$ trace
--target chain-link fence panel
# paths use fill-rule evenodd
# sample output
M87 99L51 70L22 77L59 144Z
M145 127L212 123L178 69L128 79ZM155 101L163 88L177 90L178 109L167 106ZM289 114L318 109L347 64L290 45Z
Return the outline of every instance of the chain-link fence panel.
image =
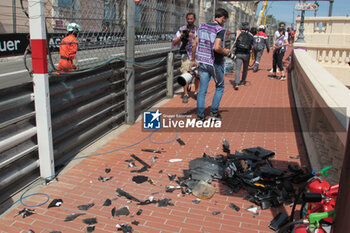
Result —
M135 50L136 56L143 55L148 55L151 53L163 52L171 48L171 42L176 32L182 25L186 24L186 19L185 17L188 12L193 11L193 5L188 1L150 0L148 1L142 1L136 2L135 9L135 31L136 37L135 44L137 45Z
M71 23L77 23L80 27L80 31L77 36L78 42L78 50L76 58L78 70L91 69L107 63L114 60L125 59L126 31L127 23L126 19L128 14L127 9L127 0L45 0L45 14L48 48L49 73L56 72L60 58L59 47L62 42L63 38L67 36L67 26ZM177 30L182 26L186 24L186 14L190 12L198 12L196 24L207 22L211 20L213 12L209 5L201 2L180 0L140 0L132 2L136 5L133 10L135 31L134 38L134 47L135 57L140 57L171 50L171 43ZM233 35L238 28L242 13L240 9L233 6L231 3L227 3L222 6L228 10L231 18L225 26ZM28 0L19 0L24 12L26 12L28 4ZM31 68L30 61L30 53L27 51L27 66Z
M67 26L72 23L77 23L80 27L80 31L77 36L78 42L78 51L76 57L78 70L96 67L116 58L124 56L125 31L125 16L126 0L49 0L45 2L45 11L49 58L49 71L55 71L57 67L60 58L59 53L59 47L63 38L67 35Z

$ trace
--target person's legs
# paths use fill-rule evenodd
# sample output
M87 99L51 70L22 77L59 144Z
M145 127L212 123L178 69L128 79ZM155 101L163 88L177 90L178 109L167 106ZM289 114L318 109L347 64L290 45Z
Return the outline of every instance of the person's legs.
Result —
M243 65L242 80L240 83L241 85L245 85L248 69L249 63L249 58L250 58L249 54L244 54L244 56L242 56L243 60Z
M263 50L258 50L257 52L256 50L255 61L254 67L253 70L255 72L257 72L259 67L260 60L263 53Z
M275 78L276 76L277 63L278 51L279 50L274 50L273 55L273 73L272 77Z
M224 78L224 65L214 65L215 71L215 76L216 88L212 103L211 110L212 113L216 114L218 111L219 106L224 90L225 85Z
M236 63L235 78L235 84L238 85L240 81L240 77L242 62L243 64L242 54L237 54L236 57Z
M207 91L208 86L212 72L212 67L208 65L201 63L200 63L198 71L199 71L200 79L200 85L198 94L197 99L197 117L202 118L204 118L205 103L205 99Z
M197 75L194 81L195 85L195 90L194 95L197 100L197 96L199 91L200 82L199 75Z
M283 61L284 53L286 52L280 52L277 57L277 64L281 71L281 76L280 80L285 80L285 72L283 66Z
M187 56L183 55L182 57L181 66L180 70L181 74L187 73L189 71L190 67L190 61ZM188 83L182 88L184 88L183 103L187 103L188 101L188 91L190 87L190 83Z

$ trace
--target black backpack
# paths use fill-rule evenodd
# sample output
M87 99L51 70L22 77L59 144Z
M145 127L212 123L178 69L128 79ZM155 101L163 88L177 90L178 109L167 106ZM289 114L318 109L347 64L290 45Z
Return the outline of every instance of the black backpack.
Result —
M241 50L245 50L249 51L251 48L251 36L248 32L242 31L244 32L241 32L236 41L236 45L237 49Z

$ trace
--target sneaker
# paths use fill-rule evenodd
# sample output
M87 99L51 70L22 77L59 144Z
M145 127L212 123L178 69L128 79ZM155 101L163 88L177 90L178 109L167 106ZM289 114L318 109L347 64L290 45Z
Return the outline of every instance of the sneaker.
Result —
M271 73L273 73L273 69L272 69L268 71ZM277 68L276 72L279 73L279 69Z
M205 117L201 117L197 116L196 121L200 121L204 122L205 121Z
M239 85L244 85L242 86L246 85L246 81L240 81Z
M238 84L236 82L234 85L234 90L238 90Z
M189 96L188 95L184 95L182 101L184 103L188 103L188 100Z
M210 112L209 116L211 117L209 118L215 121L221 121L222 119L221 115L217 112L217 113Z
M287 80L286 79L286 77L284 76L282 76L278 79L281 81Z
M197 100L197 97L198 93L196 92L194 92L194 99Z
M269 75L267 76L271 79L276 79L278 77L275 75Z

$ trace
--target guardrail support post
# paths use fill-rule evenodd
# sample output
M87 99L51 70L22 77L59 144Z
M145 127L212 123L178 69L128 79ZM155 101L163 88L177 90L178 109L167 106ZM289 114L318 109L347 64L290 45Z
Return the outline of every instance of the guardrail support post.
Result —
M333 226L333 232L338 233L345 232L349 230L350 224L349 220L350 214L349 215L350 201L350 190L349 186L350 168L350 122L347 133L347 139L345 147L345 151L343 161L340 179L339 184L339 190L336 204L335 208L336 220Z
M133 63L135 59L134 55L135 37L135 4L134 0L126 0L126 13L127 17L126 22L126 39L125 56L126 60L132 62L125 62L125 69L126 91L126 108L127 118L126 120L128 124L133 124L135 121L135 73Z
M173 52L169 52L168 54L167 61L167 98L173 98L174 93L173 89L174 71L174 56Z
M40 168L40 175L44 178L51 178L55 174L54 167L54 159L52 135L51 113L50 106L49 80L48 75L47 49L46 45L45 16L44 0L28 0L29 15L30 37L32 56L33 79L36 122L38 149Z

